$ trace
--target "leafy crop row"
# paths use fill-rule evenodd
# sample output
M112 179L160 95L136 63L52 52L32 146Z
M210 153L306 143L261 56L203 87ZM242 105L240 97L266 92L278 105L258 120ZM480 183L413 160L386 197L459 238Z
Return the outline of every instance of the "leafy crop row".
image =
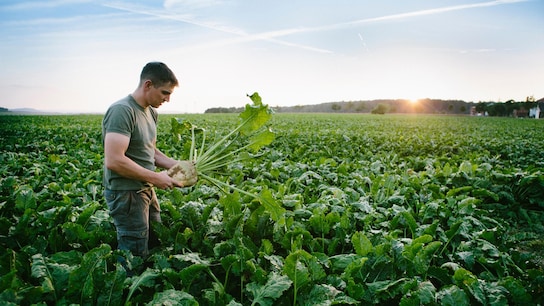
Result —
M252 194L265 194L280 205L266 207L248 195L237 193L224 194L204 185L170 191L159 191L163 220L155 229L162 243L146 261L115 249L115 232L101 194L102 146L100 136L100 116L0 116L0 174L0 300L3 304L158 305L360 305L539 305L544 295L544 159L543 121L468 117L275 114L272 125L277 136L260 157L230 165L222 179ZM171 139L169 115L162 115L159 122L159 147L169 155L187 158L191 144ZM186 115L192 122L219 136L237 124L234 115ZM122 259L141 273L128 278L118 260Z

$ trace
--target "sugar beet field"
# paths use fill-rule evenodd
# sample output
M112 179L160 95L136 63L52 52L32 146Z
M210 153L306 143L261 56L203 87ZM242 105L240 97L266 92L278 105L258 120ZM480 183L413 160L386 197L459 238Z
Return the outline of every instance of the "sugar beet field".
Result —
M544 293L544 120L418 115L320 114L274 114L268 126L276 133L275 139L251 158L227 167L220 179L249 193L225 192L202 180L196 186L168 191L158 190L163 222L154 228L163 244L144 260L116 249L116 233L102 197L102 170L101 115L21 116L0 116L0 305L464 305L542 305ZM232 130L238 119L236 114L160 115L157 147L177 159L188 159L189 147L184 136L180 140L171 134L171 118L185 118L214 136ZM128 278L118 259L123 258L139 273ZM266 204L247 194L268 195Z

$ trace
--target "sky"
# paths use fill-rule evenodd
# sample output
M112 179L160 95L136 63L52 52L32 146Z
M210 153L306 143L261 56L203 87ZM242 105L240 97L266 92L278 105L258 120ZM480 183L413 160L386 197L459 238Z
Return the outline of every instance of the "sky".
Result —
M0 5L0 107L11 109L24 107L57 112L104 113L110 104L133 92L137 85L142 67L149 61L163 61L174 71L180 81L169 102L160 107L159 113L201 113L213 107L240 107L251 102L246 95L257 91L269 106L286 106L379 99L452 99L470 102L489 101L525 101L527 97L544 98L544 0L335 0L264 1L260 0L94 0L1 0Z

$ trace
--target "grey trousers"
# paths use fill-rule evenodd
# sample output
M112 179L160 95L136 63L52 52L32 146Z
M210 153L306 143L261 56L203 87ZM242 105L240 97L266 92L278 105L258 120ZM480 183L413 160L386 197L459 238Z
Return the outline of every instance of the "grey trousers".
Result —
M117 233L118 249L131 251L133 255L144 257L148 257L150 245L154 246L158 244L158 240L151 230L151 222L161 222L160 212L160 208L157 197L153 188L147 188L136 191L112 190L105 189L104 193L110 214L113 218Z

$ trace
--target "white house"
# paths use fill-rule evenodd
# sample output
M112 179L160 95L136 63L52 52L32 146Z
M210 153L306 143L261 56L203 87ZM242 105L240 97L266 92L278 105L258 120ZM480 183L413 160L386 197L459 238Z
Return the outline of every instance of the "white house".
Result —
M539 119L541 116L541 112L544 111L544 102L539 102L536 107L530 109L529 112L529 117L532 118Z

